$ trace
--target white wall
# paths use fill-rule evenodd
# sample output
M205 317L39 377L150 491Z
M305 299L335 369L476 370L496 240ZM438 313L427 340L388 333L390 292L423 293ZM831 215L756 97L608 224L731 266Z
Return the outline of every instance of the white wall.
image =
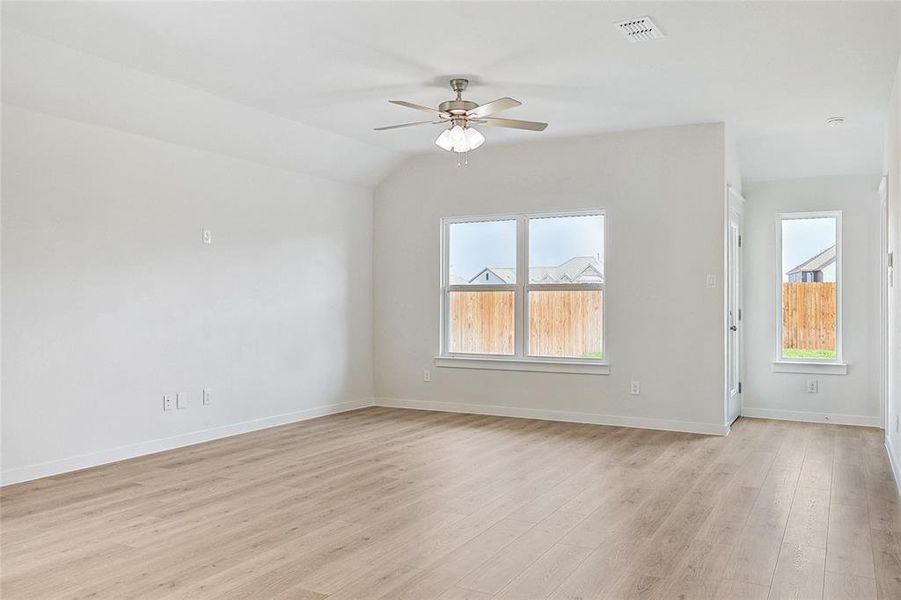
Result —
M743 239L745 274L744 322L746 374L743 390L743 415L782 418L807 418L822 420L829 414L831 421L879 426L879 333L878 308L879 220L878 175L812 178L745 184L745 235ZM776 315L776 214L784 212L822 211L842 210L842 277L843 359L849 365L847 375L772 373L775 355ZM813 394L805 392L807 379L819 379L819 392Z
M725 146L724 150L725 172L726 183L741 195L743 187L743 181L739 154L736 140L733 129L724 123L724 130Z
M583 420L706 431L724 430L724 329L722 284L724 269L724 132L721 123L616 133L600 136L492 147L490 142L472 156L470 166L456 169L453 156L432 154L409 160L375 190L374 224L375 387L379 402ZM439 350L439 221L441 217L588 208L605 207L608 218L607 294L607 345L612 372L607 376L433 368L433 358ZM629 380L641 380L641 396L629 396ZM704 287L706 274L716 274L719 285L714 290ZM432 383L423 383L422 369L432 369Z
M2 333L2 471L6 483L358 405L371 397L371 191L364 189L4 105L2 125ZM190 392L191 408L163 414L161 395L181 391ZM203 407L199 401L203 386L213 391L213 406ZM213 230L213 245L201 245L201 227Z

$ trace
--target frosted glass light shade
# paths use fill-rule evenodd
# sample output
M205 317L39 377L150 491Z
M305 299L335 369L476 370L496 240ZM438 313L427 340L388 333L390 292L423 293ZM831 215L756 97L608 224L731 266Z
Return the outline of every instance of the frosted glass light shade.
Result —
M470 127L465 130L465 136L470 150L475 150L484 143L485 139L483 135L472 127Z
M463 129L460 125L456 125L450 129L450 139L454 145L460 144L465 142L466 137Z
M450 130L450 138L453 145L453 152L462 153L469 151L470 147L464 130L461 126L457 125Z
M435 144L441 148L448 151L452 150L453 146L453 142L451 140L451 133L448 128L441 133L435 141Z

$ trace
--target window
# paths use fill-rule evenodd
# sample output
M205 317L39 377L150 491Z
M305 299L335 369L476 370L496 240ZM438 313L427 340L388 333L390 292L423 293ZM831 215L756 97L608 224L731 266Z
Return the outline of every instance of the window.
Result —
M841 362L841 212L818 213L796 213L779 215L777 223L779 244L777 295L777 342L776 355L778 361L817 362Z
M533 217L528 219L528 244L529 283L527 287L528 301L528 356L603 359L603 329L604 215L586 215L581 216Z
M516 257L517 251L517 223L514 219L451 223L447 227L449 266L448 264L449 282L447 297L448 314L447 349L449 353L514 355Z
M524 215L470 219L445 219L443 225L442 312L442 356L509 360L532 363L575 363L596 364L605 362L604 327L605 259L605 215L601 210L548 215Z

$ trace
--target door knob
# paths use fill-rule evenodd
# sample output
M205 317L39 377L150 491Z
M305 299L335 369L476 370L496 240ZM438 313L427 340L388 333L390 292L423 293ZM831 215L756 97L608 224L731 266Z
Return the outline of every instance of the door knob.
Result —
M729 327L730 331L737 331L737 326L733 325Z

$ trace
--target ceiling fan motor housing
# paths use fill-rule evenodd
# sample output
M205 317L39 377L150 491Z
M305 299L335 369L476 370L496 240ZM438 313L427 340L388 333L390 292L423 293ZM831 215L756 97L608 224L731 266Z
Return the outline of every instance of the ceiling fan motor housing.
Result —
M438 111L445 112L455 115L463 115L468 111L474 109L479 106L477 103L471 101L461 100L449 100L439 104Z
M456 94L456 98L453 100L446 101L439 104L438 110L456 116L463 116L467 111L472 110L479 106L476 102L468 101L462 99L462 93L468 86L468 80L462 78L450 79L450 87Z

